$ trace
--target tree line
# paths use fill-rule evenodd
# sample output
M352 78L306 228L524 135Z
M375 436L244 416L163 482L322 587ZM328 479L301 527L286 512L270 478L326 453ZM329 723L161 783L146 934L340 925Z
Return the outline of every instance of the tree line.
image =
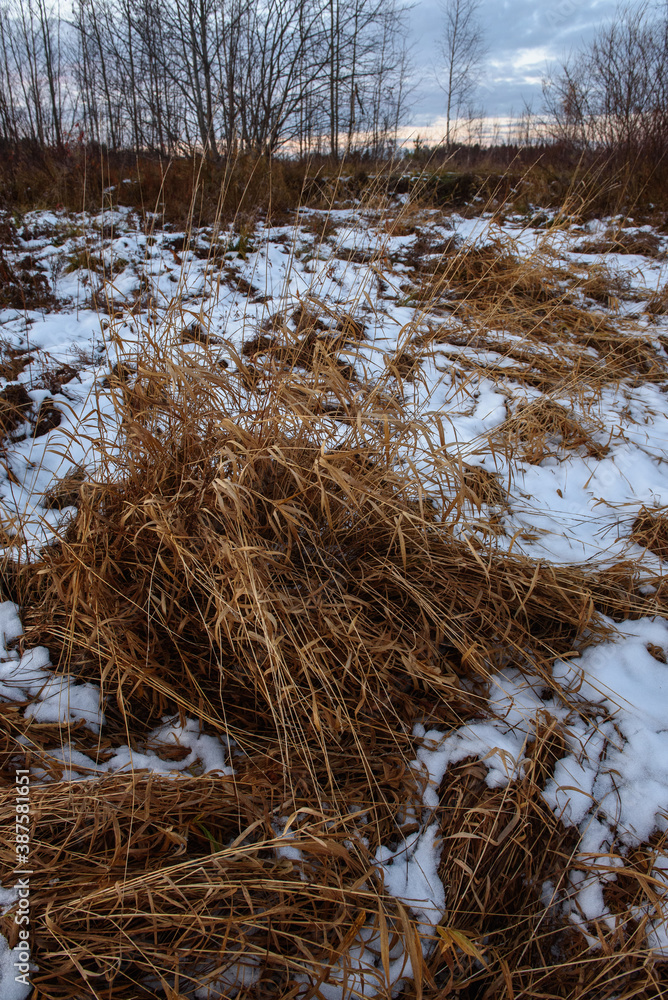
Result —
M552 139L579 150L602 152L631 163L639 157L659 163L668 155L668 4L644 1L620 5L613 19L601 26L590 43L584 46L547 78L544 85L545 111L544 130Z
M165 155L202 151L213 159L245 152L272 154L283 148L303 155L315 151L337 156L360 148L381 156L393 143L409 108L409 66L406 42L406 9L401 0L75 0L67 7L51 0L0 0L0 140L13 144L25 139L45 147L60 147L74 141L98 144L112 150L155 151Z

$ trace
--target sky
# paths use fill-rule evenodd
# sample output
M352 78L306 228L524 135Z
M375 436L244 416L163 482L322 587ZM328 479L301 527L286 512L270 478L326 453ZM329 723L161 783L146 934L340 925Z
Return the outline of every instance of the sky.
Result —
M541 82L548 66L557 64L595 35L597 29L613 15L617 5L616 0L481 0L480 17L489 50L484 67L484 75L479 94L480 103L489 117L507 118L522 113L526 100L537 113L541 106ZM412 31L416 86L413 97L412 123L416 126L435 125L443 112L444 96L437 83L439 25L442 21L438 0L419 0L409 14Z

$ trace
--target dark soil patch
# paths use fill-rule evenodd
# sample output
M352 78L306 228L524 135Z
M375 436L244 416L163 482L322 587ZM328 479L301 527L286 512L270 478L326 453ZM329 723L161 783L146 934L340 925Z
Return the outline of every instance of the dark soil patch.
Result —
M23 266L24 262L13 267L7 260L0 247L0 308L33 309L55 308L56 301L51 291L47 278L41 273Z
M32 404L32 400L23 384L9 384L0 393L0 434L5 435L12 432L24 421Z
M27 350L15 348L8 344L1 346L2 353L0 357L0 377L8 382L13 382L25 369L34 360Z
M34 384L36 388L42 388L46 389L53 395L60 393L63 385L68 383L73 379L78 376L78 371L71 365L66 364L60 367L43 371L39 378Z
M62 412L54 405L53 401L48 398L42 401L39 409L33 433L33 439L42 436L61 424Z

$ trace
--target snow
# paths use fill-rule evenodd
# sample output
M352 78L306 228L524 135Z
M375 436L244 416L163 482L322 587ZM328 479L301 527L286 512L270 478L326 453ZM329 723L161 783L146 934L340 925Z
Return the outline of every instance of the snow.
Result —
M37 700L28 705L24 714L26 718L33 718L40 723L72 723L82 720L94 732L98 732L104 721L104 715L100 709L100 688L90 683L75 684L70 677L56 676L50 678L39 691L36 696Z
M18 890L14 887L9 889L5 888L0 884L0 915L3 915L10 910L17 901L18 897Z
M31 985L16 981L16 976L21 974L14 965L19 962L19 948L10 949L4 937L0 933L0 995L3 1000L25 1000L33 990Z
M397 996L406 980L413 980L413 969L410 957L406 953L400 938L389 949L389 967L386 973L382 963L380 934L378 928L370 923L361 928L357 937L346 951L330 964L322 981L318 985L318 996L325 1000L351 1000L358 997L386 997L388 989L391 996ZM305 984L298 996L308 995L314 984L308 976L297 974L294 979Z
M36 647L26 651L19 659L16 653L0 664L0 701L32 701L25 707L24 718L33 718L38 722L72 723L82 720L94 732L98 732L104 723L104 714L100 708L100 688L90 683L77 684L72 677L53 674L48 650L43 647ZM0 620L6 638L15 638L21 634L16 605L0 605Z
M173 777L214 772L229 776L234 776L234 770L226 761L230 748L217 737L202 733L198 721L187 718L182 725L177 718L164 717L163 724L150 732L143 749L132 749L126 745L118 746L107 760L98 763L91 757L75 749L68 743L49 752L50 759L64 765L61 780L83 780L95 775L135 772L142 770ZM169 753L173 747L183 748L189 752L178 760L170 758ZM39 779L44 779L47 773L44 768L35 767L32 774ZM168 755L166 760L160 753Z
M5 937L0 933L0 997L4 1000L24 1000L31 991L32 987L16 981L16 976L21 974L20 970L16 968L14 963L23 964L19 956L21 950L17 947L11 950ZM0 915L3 915L11 910L18 900L18 891L15 887L5 888L0 883ZM2 604L0 606L0 623L4 617Z
M221 336L236 349L274 310L322 300L364 314L372 339L361 348L369 377L382 370L382 353L390 353L425 321L417 310L401 302L401 256L416 242L415 234L392 236L377 229L375 215L343 210L329 214L338 227L334 236L319 243L312 233L289 227L255 227L245 259L229 251L222 272L190 251L209 247L211 230L192 231L189 250L178 251L179 265L169 247L181 234L155 234L152 246L130 210L120 209L94 216L33 212L24 217L26 229L43 235L19 240L13 252L17 258L29 248L37 261L53 271L55 290L63 305L58 312L3 314L3 333L10 343L30 350L33 360L17 380L27 386L36 404L48 395L63 415L61 425L38 439L28 437L10 447L7 477L0 469L0 499L6 519L20 522L28 552L40 547L72 512L45 509L40 501L54 480L79 465L95 469L100 432L111 442L118 432L110 400L99 385L103 374L95 358L109 365L141 348L141 317L110 321L91 307L91 290L102 278L81 266L69 273L58 273L58 260L75 260L95 234L100 246L89 245L90 256L129 262L113 280L113 302L126 307L139 295L157 301L155 335L173 338L170 326L185 309L202 319L211 336ZM541 395L511 382L501 385L478 373L463 382L453 376L448 358L453 350L484 360L490 351L435 344L432 361L423 365L423 379L404 389L432 437L442 423L448 452L491 465L504 481L512 473L516 490L504 517L497 545L556 563L612 563L628 556L655 572L658 559L628 540L630 527L640 506L668 504L668 474L664 451L668 425L661 388L651 384L604 386L599 399L574 415L596 419L601 429L598 440L609 445L609 453L597 459L572 453L534 465L505 459L501 451L491 454L487 436L524 402ZM488 217L466 219L454 213L443 227L438 213L430 213L420 225L438 238L454 237L473 246L500 237L509 248L533 258L554 250L565 264L584 258L576 250L578 238L565 229L548 235L511 218L501 227ZM660 287L668 275L665 261L611 253L634 294ZM71 364L77 351L89 352L92 364L75 365L78 375L52 395L32 384L43 365ZM373 267L342 259L350 251L365 251L390 265L388 294L380 292ZM267 300L261 302L234 287L239 278L255 286ZM225 230L217 238L231 249L239 236ZM321 212L302 212L304 221L325 218ZM101 228L114 221L113 237L103 238ZM501 366L511 360L497 355Z
M422 831L411 835L395 850L381 846L376 853L376 860L382 872L386 888L391 895L409 905L418 920L421 934L428 936L433 933L436 926L445 914L445 891L438 874L438 866L440 858L440 832L437 824L432 824Z
M12 643L22 636L23 629L18 612L18 607L11 602L0 603L0 661L14 660L18 659L18 653L14 650L7 650L7 644Z
M668 862L665 858L657 859L647 877L656 901L637 908L635 915L637 920L647 919L646 934L649 947L653 949L656 955L668 959Z
M539 696L544 685L538 677L533 683L514 669L503 670L491 679L490 707L496 715L488 721L471 723L446 734L417 725L413 733L422 742L414 768L428 779L422 802L429 816L438 803L437 789L451 763L477 756L487 767L486 783L491 787L502 787L521 774L526 749L545 715L561 721L571 752L556 762L553 776L542 791L543 799L566 826L577 827L580 835L577 863L592 871L573 871L570 876L570 900L565 904L574 923L611 918L602 893L620 859L609 854L614 843L622 850L645 843L654 832L668 830L668 666L656 658L648 647L668 658L668 624L662 619L646 618L619 623L600 617L611 633L610 639L586 646L578 657L554 663L553 676L564 699ZM648 934L663 949L668 907L668 891L659 891L655 908L660 914L652 920ZM599 718L578 710L579 705L597 708Z
M648 643L668 654L668 625L662 620L642 619L617 624L607 622L618 633L613 641L587 647L577 659L554 664L554 677L575 702L593 702L605 708L611 718L600 723L597 732L587 730L575 739L576 752L566 759L565 766L582 768L596 807L626 845L645 842L656 829L667 829L668 795L668 667L656 659L648 649ZM545 790L551 808L558 809L558 782L556 774L554 783ZM566 806L571 802L570 793L564 797L562 790L562 800ZM572 823L579 821L574 813Z

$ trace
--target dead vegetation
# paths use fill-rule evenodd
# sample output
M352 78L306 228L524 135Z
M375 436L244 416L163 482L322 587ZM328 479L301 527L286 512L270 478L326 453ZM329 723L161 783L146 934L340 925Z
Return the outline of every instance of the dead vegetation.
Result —
M668 519L665 508L650 509L642 507L632 526L631 537L634 541L648 549L663 559L668 559Z
M32 363L33 359L30 353L27 349L17 348L6 342L0 341L0 378L10 383L15 382L19 375Z
M575 248L577 252L589 254L604 255L611 253L637 255L658 259L664 259L663 240L653 232L632 232L622 229L618 231L613 231L600 238L581 242Z
M53 295L47 277L40 271L35 269L34 262L28 260L16 265L11 264L6 257L0 244L0 309L12 308L22 310L53 309L56 305L56 301Z
M541 799L539 791L552 764L564 752L559 729L551 719L530 749L527 777L506 790L489 789L484 782L485 768L480 762L466 761L449 771L440 793L444 818L444 850L441 871L448 893L448 918L439 929L441 947L435 978L441 991L425 994L443 1000L454 991L462 997L481 995L499 1000L514 996L537 996L569 1000L577 996L658 998L668 985L665 964L647 965L642 922L628 917L634 906L648 906L641 873L647 869L651 851L640 851L633 869L615 849L593 862L603 871L618 862L624 875L606 890L606 898L618 921L613 931L603 922L587 927L597 944L592 948L577 927L577 908L574 922L564 921L563 908L575 894L570 878L583 864L577 856L577 836L563 826ZM547 885L548 899L540 898Z
M462 766L449 772L436 816L443 841L441 871L451 900L435 946L423 961L410 912L385 892L373 859L376 848L410 833L405 807L419 795L412 727L417 718L446 729L478 716L486 701L486 678L511 652L549 684L552 657L567 652L598 606L621 616L655 607L654 601L633 596L625 581L532 564L525 559L481 556L436 516L415 475L399 471L383 423L351 421L336 449L323 446L322 425L288 402L303 378L289 353L285 368L273 366L271 387L249 393L244 420L237 417L245 363L216 375L213 363L182 355L178 367L143 363L116 385L123 426L122 465L111 475L67 483L79 510L63 538L21 573L28 646L45 643L60 668L102 685L107 718L102 741L80 727L69 730L67 741L100 767L120 741L138 747L167 714L198 719L206 732L232 741L235 776L200 775L167 780L137 772L70 784L53 754L63 741L57 727L31 724L15 706L3 706L6 763L21 758L45 769L57 783L37 786L33 803L35 950L39 996L61 1000L80 996L82 990L124 999L183 995L191 982L240 983L239 963L255 970L239 996L296 996L300 980L332 989L357 968L349 955L360 942L380 996L389 996L386 967L401 950L418 975L403 994L435 998L483 989L492 998L540 988L545 996L571 997L572 977L553 950L565 948L585 984L600 983L601 963L563 917L546 918L539 887L548 876L562 884L572 864L573 837L539 801L537 792L559 753L560 730L553 725L529 751L535 763L521 783L493 793L484 786L484 765ZM453 492L450 511L505 504L505 492L493 474L437 456ZM606 938L606 955L641 995L655 977L638 931ZM263 364L301 327L301 337L332 336L303 311L289 325L277 318ZM347 339L356 321L344 316L332 324ZM562 435L577 433L560 412ZM619 907L638 899L638 881Z
M469 352L451 354L461 366L483 371L496 380L513 379L552 394L561 390L572 391L582 382L595 394L596 386L622 379L666 381L668 369L659 343L638 330L635 322L613 315L618 311L620 298L631 296L627 281L599 264L584 270L555 265L549 253L540 249L527 257L520 254L511 239L500 237L482 245L474 244L450 251L446 249L437 260L415 261L411 285L403 285L408 301L414 301L427 322L427 332L420 334L419 342L470 348ZM436 311L452 317L438 325L431 318ZM478 355L486 351L500 355L498 363L488 357L482 362Z
M33 977L40 996L61 1000L86 992L136 1000L157 995L182 996L188 987L219 981L222 991L244 982L238 963L256 972L257 985L241 996L283 997L294 993L299 975L336 964L364 927L376 927L376 944L380 948L381 922L392 939L411 931L408 916L383 894L368 854L361 843L347 842L343 823L334 828L306 804L292 813L294 830L281 837L285 825L281 812L250 781L212 776L175 780L137 774L102 778L98 782L39 786L32 801L36 826L34 855L40 871L31 886L37 948L53 949L52 961ZM297 847L301 860L296 862L276 852ZM7 917L2 930L12 932Z
M44 399L36 409L32 399L22 383L13 383L6 386L0 393L0 435L4 437L11 434L14 441L21 440L29 431L33 438L38 438L59 425L62 417L61 412L50 399Z
M15 431L27 419L27 415L32 405L32 400L23 384L13 383L5 387L0 393L0 430L3 436Z
M355 345L366 337L361 324L346 314L338 318L331 316L315 303L301 304L289 315L284 312L276 312L266 320L263 330L244 342L241 354L255 363L259 361L284 374L301 369L317 375L317 371L325 381L334 378L336 384L340 386L342 380L349 382L356 378L354 367L340 356L353 353Z
M600 440L604 433L603 428L594 424L592 420L581 417L562 405L544 398L534 402L520 405L512 416L506 420L492 437L493 443L516 459L538 465L547 457L553 456L563 449L572 450L584 455L601 459L608 451L607 445Z
M115 396L120 434L94 478L75 468L45 497L49 508L76 507L70 526L36 563L10 571L17 594L24 595L25 646L46 645L58 670L100 685L106 703L104 732L37 724L23 717L21 704L2 704L0 819L13 819L12 770L17 761L44 769L51 782L33 787L32 824L35 987L43 1000L178 998L218 980L218 994L242 999L346 996L361 989L351 952L361 951L379 997L390 997L389 965L401 953L414 971L400 995L428 1000L530 997L654 1000L668 989L666 966L652 959L637 908L646 905L649 846L623 858L605 897L618 923L585 928L601 942L597 951L568 916L572 874L581 868L576 839L539 796L567 744L560 724L547 715L526 751L525 774L502 789L487 787L485 762L467 760L448 769L434 814L448 909L424 960L414 914L386 892L374 861L379 845L398 844L419 827L407 807L421 808L415 721L447 731L485 715L490 673L510 661L554 687L550 666L602 612L615 618L668 612L664 595L642 596L629 564L598 574L497 554L454 529L478 515L491 526L513 497L496 473L431 445L430 484L439 483L438 506L425 488L425 466L399 462L419 433L431 444L434 430L411 417L403 403L402 384L418 377L424 352L455 345L457 365L549 391L666 375L657 345L584 300L596 298L581 276L521 258L505 243L462 249L446 240L413 256L420 313L442 304L458 327L436 324L420 339L409 334L372 385L358 356L367 336L362 317L308 299L278 308L224 367L204 325L172 321L170 349L150 338L147 354L116 365L104 388ZM102 768L120 742L138 753L165 716L194 719L228 748L234 775L191 773L170 779L136 771L69 782L58 754L65 743ZM515 408L491 443L530 463L569 449L598 459L606 453L604 428L556 396ZM660 554L666 528L658 513L642 511L633 536ZM164 760L183 757L183 746L158 747ZM498 352L498 361L476 358L473 349ZM2 918L2 932L13 935L12 911ZM4 843L0 855L11 866L13 845Z
M646 311L653 316L662 316L668 314L668 284L661 289L657 289L651 296L647 304Z

